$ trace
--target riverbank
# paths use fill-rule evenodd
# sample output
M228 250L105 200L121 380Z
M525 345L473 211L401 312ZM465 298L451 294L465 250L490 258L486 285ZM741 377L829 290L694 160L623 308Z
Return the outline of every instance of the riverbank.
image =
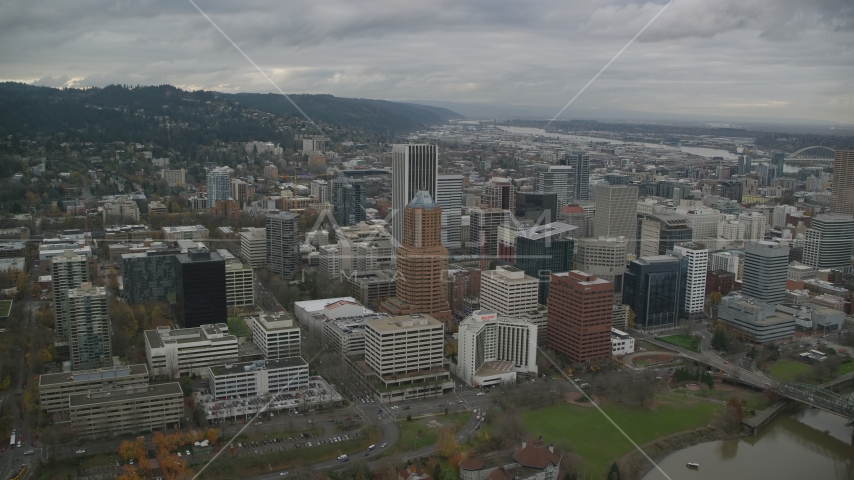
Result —
M640 447L654 462L658 463L671 454L698 444L716 441L736 439L747 436L743 431L729 432L719 424L680 432L653 440ZM618 461L626 480L640 480L655 467L637 450L633 450Z

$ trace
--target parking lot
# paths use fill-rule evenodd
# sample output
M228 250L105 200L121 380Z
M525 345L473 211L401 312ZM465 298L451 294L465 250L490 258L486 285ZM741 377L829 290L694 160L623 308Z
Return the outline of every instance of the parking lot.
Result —
M112 479L121 473L121 467L117 467L114 463L105 465L81 469L78 470L77 476L78 480L99 480Z
M311 411L313 407L323 405L336 405L341 403L342 397L320 377L313 377L307 388L284 392L273 395L267 394L217 398L212 395L209 390L204 389L194 394L194 399L197 405L205 409L206 419L211 421L250 416L264 410L279 413L298 413L305 410Z

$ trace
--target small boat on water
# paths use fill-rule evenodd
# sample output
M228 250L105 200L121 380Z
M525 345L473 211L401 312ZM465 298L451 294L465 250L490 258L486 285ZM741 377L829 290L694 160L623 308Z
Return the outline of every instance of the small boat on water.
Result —
M687 463L686 467L690 469L698 470L699 468L699 464L697 463Z

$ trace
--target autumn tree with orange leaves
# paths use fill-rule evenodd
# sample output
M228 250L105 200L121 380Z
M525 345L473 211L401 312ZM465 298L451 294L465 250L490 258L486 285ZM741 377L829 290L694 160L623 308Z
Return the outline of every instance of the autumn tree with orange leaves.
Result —
M205 436L211 445L216 444L220 434L219 430L214 428L208 428L206 431Z
M453 428L443 428L439 433L436 444L436 451L439 456L445 458L450 458L459 453L460 447L456 440Z

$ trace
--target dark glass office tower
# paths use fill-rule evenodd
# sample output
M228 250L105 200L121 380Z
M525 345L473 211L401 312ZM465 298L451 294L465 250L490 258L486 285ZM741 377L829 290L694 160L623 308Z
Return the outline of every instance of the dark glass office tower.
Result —
M549 281L552 274L566 272L573 269L574 240L566 237L574 227L558 222L549 224L537 226L531 229L519 232L516 239L516 246L515 265L530 276L539 279L538 302L543 305L547 305Z
M635 324L637 328L644 330L676 325L681 311L684 286L687 264L678 258L670 256L649 256L640 258L630 263L624 279L623 303L629 305L635 314Z
M225 274L225 261L217 252L211 252L204 248L190 248L187 253L175 255L177 282L176 295L178 315L178 320L184 328L195 327L208 324L223 323L227 321L226 289Z
M124 298L130 305L150 300L164 301L175 292L175 271L176 267L174 256L180 253L180 249L168 249L160 251L153 251L142 253L122 254L122 269Z
M366 220L366 203L365 188L363 182L344 179L333 180L333 203L336 220L340 226L351 226Z

